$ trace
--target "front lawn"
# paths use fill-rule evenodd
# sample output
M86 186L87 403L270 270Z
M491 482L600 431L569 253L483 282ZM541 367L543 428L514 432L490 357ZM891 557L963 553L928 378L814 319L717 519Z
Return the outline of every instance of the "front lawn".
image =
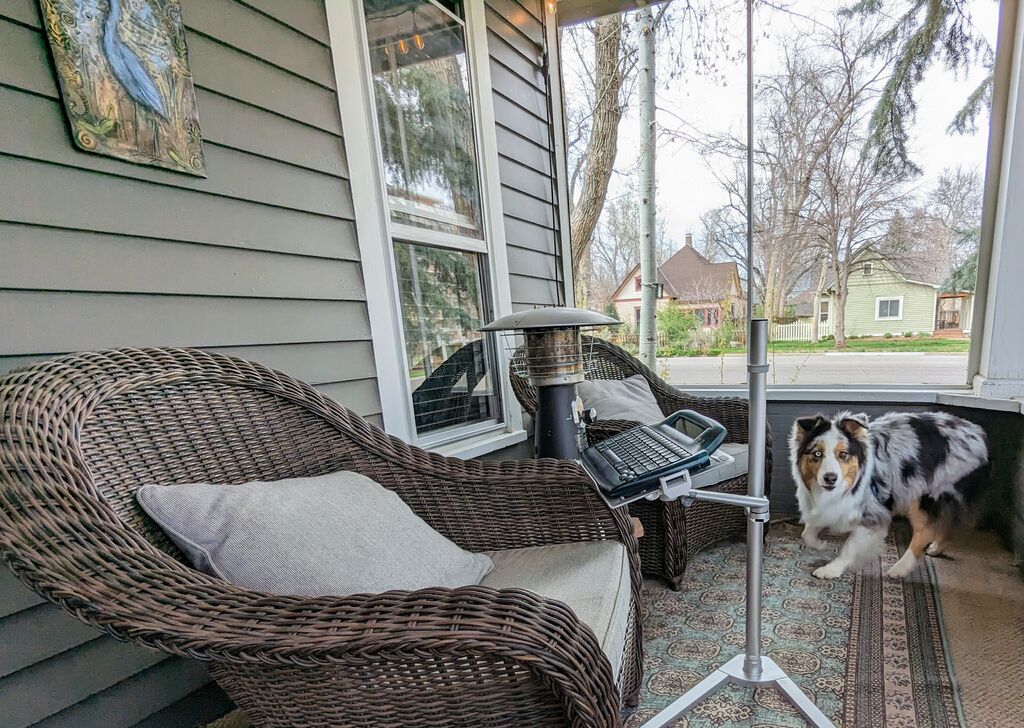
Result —
M889 339L878 338L848 339L846 349L836 349L834 340L821 341L815 344L809 342L789 341L769 342L769 353L802 353L839 351L852 352L924 352L957 353L968 352L970 340L934 337L911 337L895 336ZM668 348L658 353L662 357L685 356L718 356L724 354L745 354L745 348L730 347L722 349L698 350L683 350Z

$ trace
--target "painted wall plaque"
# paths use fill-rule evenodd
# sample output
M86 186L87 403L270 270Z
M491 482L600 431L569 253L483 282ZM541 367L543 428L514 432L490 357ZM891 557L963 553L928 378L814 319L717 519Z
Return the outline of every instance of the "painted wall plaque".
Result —
M82 149L140 164L151 165L205 177L205 167L195 94L189 66L181 11L177 0L40 0L45 26L75 144Z

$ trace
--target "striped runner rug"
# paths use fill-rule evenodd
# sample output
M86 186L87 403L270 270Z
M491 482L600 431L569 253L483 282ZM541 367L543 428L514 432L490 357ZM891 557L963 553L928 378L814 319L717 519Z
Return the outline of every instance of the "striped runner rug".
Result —
M833 581L816 580L810 572L836 554L841 540L830 540L831 551L811 551L800 542L798 526L774 523L768 538L764 570L763 653L773 658L838 726L874 728L965 728L958 694L948 655L933 572L927 559L912 576L899 582L880 576L904 549L910 535L904 525L895 527L880 558L857 574ZM673 592L657 580L645 584L645 675L640 707L624 714L626 728L636 728L744 647L745 545L728 541L708 549L691 559L681 592ZM795 728L806 723L773 689L754 689L731 686L708 698L677 724L682 728Z

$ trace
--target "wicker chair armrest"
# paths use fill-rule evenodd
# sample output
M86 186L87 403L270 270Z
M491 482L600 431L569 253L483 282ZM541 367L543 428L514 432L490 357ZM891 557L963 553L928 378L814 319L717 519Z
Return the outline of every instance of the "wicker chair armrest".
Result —
M440 588L316 598L275 595L249 591L184 568L161 553L137 553L138 561L150 561L149 567L133 574L133 583L149 585L127 598L122 585L110 583L108 593L98 593L88 604L65 598L38 580L39 573L21 572L24 581L79 617L116 638L151 646L170 653L206 661L308 668L364 664L368 661L393 662L408 668L423 659L434 670L438 660L478 657L523 667L556 689L568 715L567 725L617 726L618 693L611 667L591 629L565 604L525 590L470 586L453 589ZM163 560L168 568L154 568Z

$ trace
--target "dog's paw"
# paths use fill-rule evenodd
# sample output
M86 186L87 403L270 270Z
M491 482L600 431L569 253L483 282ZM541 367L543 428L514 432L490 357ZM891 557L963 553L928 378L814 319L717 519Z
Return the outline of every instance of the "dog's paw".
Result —
M901 579L909 575L914 569L916 565L916 561L910 561L902 559L898 561L886 571L886 576L890 578Z
M803 543L809 548L816 550L825 550L829 548L829 543L816 536L809 536L805 533L802 538Z
M936 542L932 542L926 549L926 553L930 556L939 556L943 554L944 550L942 544Z
M819 579L824 579L824 580L841 578L845 570L845 566L838 565L834 562L831 562L814 570L813 576Z

